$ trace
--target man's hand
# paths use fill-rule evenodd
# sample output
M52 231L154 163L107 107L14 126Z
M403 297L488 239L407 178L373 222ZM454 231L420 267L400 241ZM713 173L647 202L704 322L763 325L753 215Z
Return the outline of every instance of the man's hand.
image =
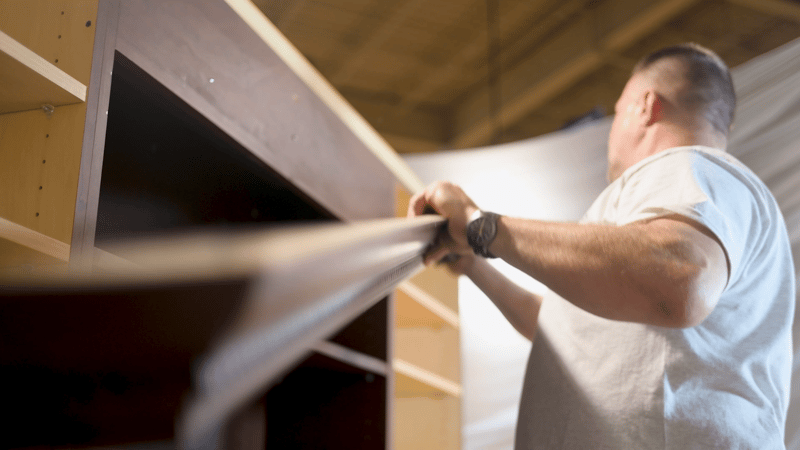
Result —
M414 217L422 214L426 206L430 206L439 214L448 219L448 230L449 238L441 240L439 248L432 251L426 259L426 264L437 262L449 253L464 254L471 254L472 250L467 241L466 234L467 222L472 213L479 209L476 205L464 192L461 188L448 182L439 181L432 184L422 191L414 195L410 200L407 217ZM454 267L453 269L458 272L463 272L464 268Z

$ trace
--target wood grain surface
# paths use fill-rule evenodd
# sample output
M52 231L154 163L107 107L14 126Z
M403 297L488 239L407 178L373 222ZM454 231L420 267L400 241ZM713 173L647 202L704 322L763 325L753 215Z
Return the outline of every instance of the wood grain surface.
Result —
M344 220L353 220L392 216L394 180L388 170L365 146L342 121L275 53L223 0L210 2L136 0L122 3L116 49L262 161L334 215Z

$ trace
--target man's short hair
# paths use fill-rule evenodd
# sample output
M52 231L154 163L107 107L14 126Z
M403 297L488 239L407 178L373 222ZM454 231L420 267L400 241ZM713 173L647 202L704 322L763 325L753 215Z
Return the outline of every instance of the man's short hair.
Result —
M635 73L645 70L658 61L667 58L673 58L682 63L684 70L683 76L687 82L687 87L678 100L684 108L697 112L701 112L713 127L727 136L733 121L736 104L736 96L729 69L723 60L711 50L693 43L686 43L664 48L647 55L638 62L633 71Z

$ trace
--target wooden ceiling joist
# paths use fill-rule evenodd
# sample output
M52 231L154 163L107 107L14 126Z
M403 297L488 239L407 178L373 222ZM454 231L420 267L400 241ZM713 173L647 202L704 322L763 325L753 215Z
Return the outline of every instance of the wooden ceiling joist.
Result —
M331 110L397 178L400 183L410 192L415 193L423 189L424 185L419 178L399 156L383 137L343 97L328 81L291 43L251 0L224 0L236 13L284 62L319 98Z
M498 124L510 125L521 119L568 89L581 79L603 65L612 57L636 42L698 2L700 0L662 0L605 35L594 49L580 53L569 61L535 82L529 82L531 73L536 73L537 67L541 62L536 58L525 61L503 75L502 87L520 86L520 89L513 89L513 95L505 95L497 121L485 114L475 121L474 111L470 117L471 110L480 110L484 108L486 92L479 92L468 98L462 105L462 111L457 112L455 127L457 131L449 146L453 148L462 148L483 145L498 131Z
M760 12L766 14L792 20L796 22L800 22L800 4L786 0L726 0L730 3Z
M456 2L428 2L418 0L231 0L257 4L313 63L321 73L389 143L402 153L483 146L497 138L501 142L531 137L558 130L564 123L597 105L609 112L637 58L652 50L678 42L693 41L710 48L734 66L800 36L800 0L500 0L497 20L499 43L493 68L501 68L496 86L501 101L491 117L488 85L487 32L485 0L463 0ZM376 148L390 147L384 143L375 143Z
M382 132L382 136L386 139L389 144L400 153L406 154L411 153L429 153L441 150L442 144L439 142L421 138L414 136L404 135Z
M398 115L410 113L417 104L428 101L431 95L442 90L446 86L452 83L456 79L463 76L463 67L474 61L485 57L487 50L487 29L481 28L473 39L458 51L453 53L452 57L431 74L421 79L419 84L404 97L396 109ZM518 2L504 17L503 26L512 29L517 29L529 24L530 11L532 2ZM572 0L567 3L578 3L582 5L586 0Z
M363 44L354 54L345 56L342 66L331 75L330 79L334 85L340 85L347 82L363 65L375 51L376 51L386 42L393 38L405 22L423 5L429 0L405 0L399 7L394 10L387 21L383 24L370 36L362 40Z
M279 28L284 30L288 29L299 14L305 5L306 0L295 0L288 6L287 10L281 18L276 24Z

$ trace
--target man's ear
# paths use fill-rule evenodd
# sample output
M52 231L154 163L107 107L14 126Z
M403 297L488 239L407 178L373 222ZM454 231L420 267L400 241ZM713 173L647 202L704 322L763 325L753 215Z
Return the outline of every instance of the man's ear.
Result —
M660 95L653 90L648 90L644 92L643 105L643 111L642 112L644 121L646 126L649 126L661 120L664 115L664 106L665 108L664 100Z

